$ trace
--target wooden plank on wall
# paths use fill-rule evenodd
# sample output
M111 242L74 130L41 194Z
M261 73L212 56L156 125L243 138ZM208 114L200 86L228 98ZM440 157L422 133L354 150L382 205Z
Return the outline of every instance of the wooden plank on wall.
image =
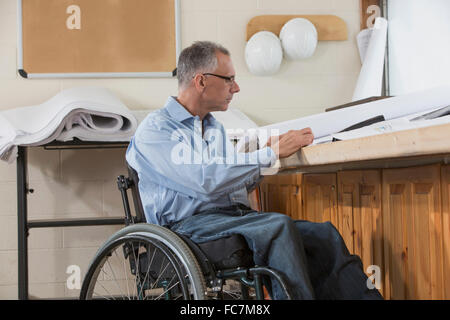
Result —
M375 15L379 14L376 11L372 10L368 10L369 7L375 5L381 8L381 1L379 0L360 0L360 30L365 29L369 26L367 26L367 21L370 17L370 20L374 19Z
M294 18L303 18L309 20L316 27L319 41L344 40L348 40L348 32L346 23L342 18L332 15L260 15L252 18L247 24L246 37L246 42L256 33L262 31L269 31L278 36L285 23Z

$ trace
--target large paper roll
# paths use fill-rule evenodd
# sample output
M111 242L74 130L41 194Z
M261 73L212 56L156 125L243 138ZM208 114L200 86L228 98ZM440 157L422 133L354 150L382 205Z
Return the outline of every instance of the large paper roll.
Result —
M379 17L380 18L376 18L369 44L365 53L364 60L358 79L353 96L352 101L361 100L370 97L382 95L382 83L384 66L387 32L387 20Z
M0 159L11 163L15 160L17 153L17 146L21 145L32 146L43 145L53 140L68 141L75 137L85 141L129 141L137 126L137 120L128 108L106 88L94 87L76 87L61 91L53 97L39 105L21 107L0 112Z

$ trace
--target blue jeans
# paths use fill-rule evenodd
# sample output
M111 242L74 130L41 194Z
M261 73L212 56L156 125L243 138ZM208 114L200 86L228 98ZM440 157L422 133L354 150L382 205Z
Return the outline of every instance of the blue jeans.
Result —
M170 226L172 230L188 237L195 242L200 243L213 240L233 234L241 234L246 240L250 248L253 252L255 264L269 267L281 273L284 277L294 299L383 299L376 289L368 289L366 282L367 278L363 271L360 257L350 254L340 234L330 222L316 223L300 220L294 220L283 214L271 212L258 212L241 205L234 205L229 207L212 209L198 213L182 220ZM269 290L273 299L284 299L285 295L277 282L273 281Z

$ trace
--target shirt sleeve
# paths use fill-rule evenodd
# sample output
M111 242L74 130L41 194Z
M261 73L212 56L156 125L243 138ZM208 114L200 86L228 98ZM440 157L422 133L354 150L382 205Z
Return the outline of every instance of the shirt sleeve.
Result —
M169 130L162 130L158 128L146 127L143 131L136 135L130 143L126 157L128 162L136 171L155 183L203 201L207 201L252 185L259 180L261 167L269 166L275 162L275 155L272 149L268 147L249 153L234 153L233 159L219 155L205 158L201 158L201 153L184 139L183 141L177 140ZM188 154L188 159L194 159L194 161L180 161L179 155L184 152Z

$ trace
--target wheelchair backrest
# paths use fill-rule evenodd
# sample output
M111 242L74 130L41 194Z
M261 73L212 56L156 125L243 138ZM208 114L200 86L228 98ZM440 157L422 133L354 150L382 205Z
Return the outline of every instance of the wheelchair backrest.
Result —
M137 173L128 163L127 165L129 177L129 178L132 182L131 187L130 185L136 216L136 223L146 222L145 214L143 208L138 186L139 180L139 178Z

